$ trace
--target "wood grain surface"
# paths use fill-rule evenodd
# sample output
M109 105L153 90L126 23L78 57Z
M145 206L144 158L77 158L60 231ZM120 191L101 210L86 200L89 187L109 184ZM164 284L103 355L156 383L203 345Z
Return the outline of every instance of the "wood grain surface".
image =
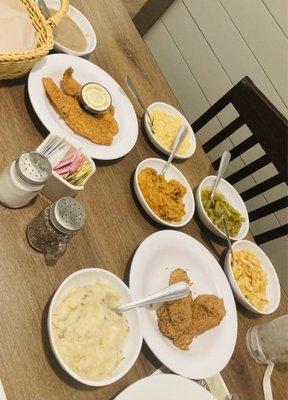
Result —
M127 375L113 385L96 389L83 386L72 379L59 366L50 349L47 332L47 312L51 297L58 286L70 273L85 267L104 267L116 274L127 282L131 260L136 249L147 236L162 228L151 221L141 209L135 197L131 184L134 169L143 158L160 156L148 142L141 127L136 147L124 158L111 162L96 162L97 171L78 198L86 207L88 219L85 227L72 239L66 252L55 266L46 266L42 255L32 250L26 239L25 228L34 216L50 202L41 195L31 204L19 210L13 210L0 206L0 254L1 258L0 281L0 376L9 400L78 400L85 399L112 400L116 394L135 381L152 373L160 364L145 345L136 363ZM97 49L89 59L109 72L124 88L124 75L129 74L142 92L147 103L158 100L177 105L172 93L128 15L120 0L76 0L71 2L88 17L95 29L98 39ZM33 112L27 94L26 77L20 80L0 83L0 143L1 149L0 166L1 170L10 162L11 158L26 150L35 149L47 133ZM287 311L287 299L282 297L281 305L275 315L258 318L238 306L239 327L237 344L232 359L223 371L223 377L230 391L237 392L242 400L263 400L261 381L265 367L254 362L247 353L244 342L247 329L255 324L283 314ZM214 170L199 144L195 154L191 159L176 164L187 178L194 190L205 176ZM219 242L206 231L196 217L182 230L203 243L223 263L224 243ZM274 398L280 400L285 398L287 370L277 367L272 378ZM139 116L141 111L133 101Z

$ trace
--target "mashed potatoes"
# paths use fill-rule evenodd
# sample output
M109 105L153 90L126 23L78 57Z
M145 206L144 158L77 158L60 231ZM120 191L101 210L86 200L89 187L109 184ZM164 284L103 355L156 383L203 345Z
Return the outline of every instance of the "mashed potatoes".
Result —
M57 348L62 358L73 371L83 378L90 379L104 379L110 377L115 369L123 358L123 354L122 350L129 331L127 320L121 315L110 309L118 306L120 297L113 287L109 283L102 279L98 279L94 284L68 290L53 314L52 320L53 324L53 332Z
M153 129L153 133L156 140L163 146L167 149L171 150L173 146L175 140L180 128L185 122L183 120L158 109L156 109L151 112ZM186 136L182 144L178 150L176 154L181 156L185 156L187 154L191 144L189 137L190 136Z

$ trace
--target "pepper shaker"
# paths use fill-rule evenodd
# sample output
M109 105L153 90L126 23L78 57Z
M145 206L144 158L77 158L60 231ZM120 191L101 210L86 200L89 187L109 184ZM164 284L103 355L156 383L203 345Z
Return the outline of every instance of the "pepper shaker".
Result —
M18 159L13 161L2 173L0 176L0 202L4 205L13 208L19 208L24 206L36 196L43 189L45 182L52 176L52 168L48 159L41 154L34 152L29 152L21 155Z
M77 231L83 227L86 218L85 207L78 201L71 197L62 197L40 212L40 214L31 221L27 227L27 237L30 244L34 249L45 254L46 261L51 262L55 262L65 251L69 241Z

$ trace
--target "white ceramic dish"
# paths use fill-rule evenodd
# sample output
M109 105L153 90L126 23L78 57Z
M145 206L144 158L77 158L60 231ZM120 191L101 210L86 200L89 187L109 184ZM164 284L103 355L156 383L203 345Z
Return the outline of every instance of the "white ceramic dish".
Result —
M209 251L200 243L189 235L173 230L163 230L153 234L144 240L135 253L130 270L129 286L134 299L139 299L144 296L167 286L170 274L177 266L186 270L192 283L192 294L193 298L200 294L214 294L223 298L226 310L226 315L219 325L193 340L188 351L183 351L173 345L169 339L164 337L158 329L156 309L146 308L139 309L143 335L146 342L157 358L173 372L191 379L198 379L211 377L221 371L229 361L234 350L237 336L237 315L234 298L228 281L221 267Z
M77 9L70 4L68 9L67 16L73 20L79 27L85 36L87 41L87 46L85 50L81 51L75 51L68 48L54 41L54 49L59 52L63 52L69 54L77 56L82 56L90 54L96 47L97 41L95 32L91 24L87 18ZM56 0L45 0L47 7L57 10L60 8L60 1Z
M43 190L42 188L42 193L47 197L53 201L57 200L61 197L74 196L81 191L84 190L84 186L77 186L73 185L59 175L52 169L52 175L45 184ZM72 149L74 147L69 141L68 135L62 132L56 133L51 132L45 139L37 148L36 151L40 152L45 147L47 143L53 136L64 137L69 145L70 144ZM92 177L91 176L95 173L96 169L95 165L92 159L88 155L83 152L88 162L92 167L92 171L89 176L88 180ZM88 181L85 184L86 185Z
M190 147L188 150L187 154L183 155L175 155L175 158L180 159L186 159L192 156L196 149L196 142L195 135L189 123L185 117L178 110L172 106L166 103L160 102L155 102L148 107L148 111L151 112L155 109L158 109L183 120L183 124L187 127L188 131L188 135L191 143ZM154 135L151 129L149 119L146 113L144 119L144 123L145 129L149 139L156 148L161 151L166 155L170 155L171 151L164 147L160 142L156 140Z
M78 287L91 284L98 278L104 279L113 285L120 295L121 297L121 304L132 301L132 300L129 288L117 276L106 270L95 268L88 268L77 271L66 278L56 291L50 304L48 315L48 328L50 343L55 356L63 369L75 379L83 384L91 386L103 386L111 384L121 378L128 372L135 362L141 349L142 343L142 336L138 311L139 310L135 309L125 312L129 327L129 335L123 350L124 357L114 372L111 378L100 380L89 380L82 378L68 367L58 352L54 339L52 329L52 316L55 309L58 305L66 291L72 287Z
M150 158L142 161L137 167L134 176L134 189L138 199L142 206L146 212L152 219L161 224L166 226L173 227L177 228L185 225L191 220L194 214L195 208L194 198L193 193L190 186L184 175L173 165L171 163L164 177L168 180L175 179L181 183L186 187L187 191L183 199L185 206L186 214L180 222L172 222L164 221L154 213L147 203L143 195L138 182L138 176L140 172L144 169L149 167L153 168L160 173L166 161L160 159L154 158Z
M277 274L271 262L262 249L253 242L245 240L241 240L233 243L232 248L234 251L246 249L252 251L255 255L261 262L261 267L266 271L268 283L267 288L267 297L269 302L262 311L255 308L245 297L242 293L234 276L231 265L231 260L232 258L230 252L227 252L224 265L225 271L233 291L236 299L246 308L250 311L260 314L270 314L274 312L278 307L280 302L281 292L280 286Z
M241 197L234 187L230 183L221 178L217 191L224 195L226 199L245 219L240 230L240 231L236 237L229 237L233 240L239 240L243 239L247 236L249 229L249 218L246 206ZM207 176L200 184L197 189L195 198L196 204L196 209L200 219L206 228L219 237L226 238L225 232L223 232L211 222L210 218L207 215L203 206L201 199L201 194L202 190L209 187L211 188L217 176Z
M110 160L119 158L129 153L136 143L138 135L138 121L133 106L123 90L113 78L103 70L94 64L82 58L65 54L51 54L41 59L32 69L29 75L28 82L28 91L30 100L35 111L38 117L47 129L51 132L56 132L63 131L69 135L69 139L76 147L83 148L84 151L93 158L103 160ZM93 81L100 83L107 88L112 97L112 102L115 107L115 117L119 126L119 133L113 138L113 142L111 146L98 145L73 132L59 116L54 109L46 95L42 82L42 77L51 77L58 86L64 71L71 66L74 70L74 77L82 84Z
M177 375L167 374L151 376L139 380L131 385L118 395L114 400L177 400L175 399L184 400L216 400L214 396L195 382Z

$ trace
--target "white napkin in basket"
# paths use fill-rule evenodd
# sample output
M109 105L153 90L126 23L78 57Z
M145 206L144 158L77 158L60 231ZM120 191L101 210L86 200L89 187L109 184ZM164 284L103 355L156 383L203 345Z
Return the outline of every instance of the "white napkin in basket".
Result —
M24 4L19 0L0 0L0 53L6 53L25 52L33 49L36 44L36 33Z

